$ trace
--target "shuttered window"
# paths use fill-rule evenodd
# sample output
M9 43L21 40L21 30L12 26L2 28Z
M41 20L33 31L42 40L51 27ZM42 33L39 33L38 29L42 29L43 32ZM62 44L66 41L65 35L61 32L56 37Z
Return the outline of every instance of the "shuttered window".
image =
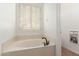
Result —
M32 6L20 6L20 29L25 30L40 30L40 12L41 14L40 9L41 11L40 7Z

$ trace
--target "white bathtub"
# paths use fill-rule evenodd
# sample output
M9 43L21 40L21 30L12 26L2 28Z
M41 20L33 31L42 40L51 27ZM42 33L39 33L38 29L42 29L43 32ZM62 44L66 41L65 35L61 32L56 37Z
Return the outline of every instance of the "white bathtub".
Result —
M17 41L10 45L9 47L5 48L2 55L7 56L54 56L55 54L55 44L54 43L50 41L50 44L48 46L44 46L43 42L46 40L39 38L41 39L36 39L38 38L34 39L30 39Z

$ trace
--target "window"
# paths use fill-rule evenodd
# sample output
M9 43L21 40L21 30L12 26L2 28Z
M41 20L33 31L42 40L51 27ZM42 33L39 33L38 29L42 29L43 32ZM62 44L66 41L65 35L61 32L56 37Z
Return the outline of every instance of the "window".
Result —
M40 30L40 9L41 11L40 7L32 6L28 6L30 5L25 6L21 5L20 8L20 29L24 31L29 30Z

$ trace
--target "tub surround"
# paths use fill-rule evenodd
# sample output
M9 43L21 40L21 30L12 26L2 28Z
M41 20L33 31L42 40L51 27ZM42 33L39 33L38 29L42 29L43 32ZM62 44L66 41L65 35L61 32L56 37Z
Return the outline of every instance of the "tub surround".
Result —
M42 38L40 39L40 38L37 38L35 39L35 38L32 38L32 39L26 39L26 40L15 40L15 41L13 41L12 43L11 42L9 46L4 47L4 49L3 49L3 55L6 55L10 53L14 53L15 52L15 53L20 53L18 51L22 52L21 51L26 51L26 50L29 50L30 53L30 50L32 49L34 54L34 51L36 52L35 50L43 49L44 50L44 49L50 52L48 49L50 49L53 48L53 50L50 51L53 51L55 46L55 45L53 41L49 41L50 42L50 44L46 46L44 46L43 42L45 42L45 40L42 39ZM52 55L54 55L55 54L55 50ZM27 56L28 54L26 54ZM36 49L34 50L34 49ZM39 55L37 54L37 55ZM49 47L49 48L48 47ZM46 49L45 48L46 48ZM41 50L40 50L41 51ZM38 53L38 52L37 52ZM13 54L12 54L13 55ZM15 54L16 55L16 54Z
M51 47L47 46L49 47L42 47L30 49L27 49L16 51L5 53L1 54L4 56L54 56L55 55L55 51L53 50L55 50L54 46L49 46Z

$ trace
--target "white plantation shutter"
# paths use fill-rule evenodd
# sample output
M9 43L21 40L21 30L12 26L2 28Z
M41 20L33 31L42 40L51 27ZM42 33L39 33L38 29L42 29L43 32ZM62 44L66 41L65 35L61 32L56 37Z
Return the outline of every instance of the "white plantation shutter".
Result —
M25 31L26 30L40 30L40 7L30 6L20 6L20 29Z
M36 7L32 7L32 28L35 29L40 29L40 8Z

